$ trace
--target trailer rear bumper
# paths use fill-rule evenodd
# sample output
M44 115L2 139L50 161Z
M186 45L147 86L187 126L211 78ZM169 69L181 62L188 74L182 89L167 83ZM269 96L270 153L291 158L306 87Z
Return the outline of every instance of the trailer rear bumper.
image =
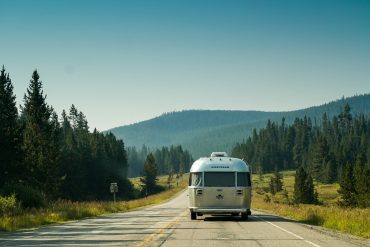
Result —
M227 214L232 213L230 214L237 213L246 213L249 215L251 215L251 210L247 208L203 208L195 207L191 207L189 208L191 212L206 214Z

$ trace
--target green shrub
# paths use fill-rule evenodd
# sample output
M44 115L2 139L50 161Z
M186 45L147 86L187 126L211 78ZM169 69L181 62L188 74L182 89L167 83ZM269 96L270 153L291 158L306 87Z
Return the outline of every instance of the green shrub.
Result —
M2 197L1 195L0 198L0 216L5 215L13 214L16 211L17 207L17 203L16 198L14 194L11 194L13 195Z
M262 188L256 187L255 188L255 192L260 195L261 195L265 194L265 192Z
M278 203L287 204L291 205L293 202L293 201L289 196L288 192L285 190L278 192L274 195L273 200L274 203Z
M45 198L43 194L39 191L29 186L21 184L6 184L2 189L1 194L8 196L15 194L16 200L20 203L21 207L28 208L40 208L45 206L46 204Z
M267 194L265 194L265 196L263 200L264 200L264 202L270 203L271 201L271 199L269 195Z

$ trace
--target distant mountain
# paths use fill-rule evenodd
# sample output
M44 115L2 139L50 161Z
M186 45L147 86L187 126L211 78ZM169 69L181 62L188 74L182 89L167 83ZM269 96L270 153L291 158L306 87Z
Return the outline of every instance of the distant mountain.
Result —
M240 142L248 136L254 128L259 128L265 126L267 120L278 121L285 117L287 123L293 122L296 117L310 116L313 121L319 121L325 111L330 116L337 115L342 109L347 102L351 106L353 114L357 114L362 113L366 115L370 115L370 94L366 94L337 100L322 105L294 111L278 112L248 111L201 110L191 110L167 113L155 118L137 123L119 127L108 130L115 134L118 138L122 138L127 146L135 146L139 148L144 144L150 147L159 147L179 144L190 151L195 159L202 156L207 156L213 151L230 151L235 143Z

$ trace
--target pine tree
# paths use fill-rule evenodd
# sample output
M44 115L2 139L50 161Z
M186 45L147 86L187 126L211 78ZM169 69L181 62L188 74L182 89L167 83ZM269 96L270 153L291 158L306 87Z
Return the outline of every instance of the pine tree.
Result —
M283 187L283 181L282 183L283 179L282 181L283 178L281 173L277 170L275 172L275 178L276 188L276 192L278 192L282 191Z
M24 124L23 143L22 147L25 155L25 165L24 170L27 172L24 178L29 185L42 191L49 197L55 196L57 192L59 178L57 177L58 171L58 151L57 142L55 142L55 133L56 124L52 117L53 115L53 109L45 102L46 96L43 96L42 83L36 70L33 73L27 93L24 97L24 107L22 112L22 116L24 120Z
M345 167L344 173L341 180L340 185L340 187L338 191L341 195L341 204L344 206L354 206L356 202L355 190L354 183L354 179L353 174L352 167L350 163L347 163Z
M350 113L351 109L348 103L347 102L343 109L341 113L339 114L338 119L339 117L339 122L342 133L346 133L350 129L352 122L352 114Z
M270 191L272 194L276 194L278 192L282 191L283 184L282 180L282 176L276 168L274 173L272 177L270 178L270 182L269 187L270 185Z
M311 178L310 174L307 174L307 179L306 179L304 187L305 187L305 200L301 203L312 204L316 204L318 200L317 195L318 197L316 190L315 192L312 176Z
M150 194L153 193L156 188L157 176L157 165L154 157L152 153L150 153L147 157L144 164L143 172L143 176L140 180L144 187L146 193Z
M333 183L336 179L336 169L335 162L331 160L330 160L326 163L324 172L323 177L324 175L324 182L327 183Z
M354 194L356 201L356 205L360 207L370 207L370 173L369 168L364 166L361 160L357 160L353 170L354 186L355 193Z
M5 70L3 65L0 75L0 188L4 183L16 181L20 172L19 169L21 152L20 149L20 140L21 142L20 130L18 122L18 112L16 107L15 96L13 93L13 86L9 77L9 74L5 74Z
M61 122L61 169L62 181L61 190L63 197L72 200L80 200L85 199L86 191L86 171L85 167L81 167L82 162L81 162L77 145L76 137L71 125L69 118L64 109L61 116L62 117ZM95 144L94 139L92 138L91 144Z
M306 178L307 180L307 174L304 169L303 167L299 167L296 172L295 176L294 193L294 199L296 203L300 203L304 201L305 194L304 189L305 183L304 185Z
M311 204L317 203L317 193L315 193L314 186L312 178L309 174L307 174L303 167L299 167L296 172L295 178L294 191L294 199L296 203L300 203Z
M328 159L329 149L329 145L328 147L327 141L324 137L324 136L320 135L320 136L316 142L313 147L312 161L310 167L310 171L314 178L321 182L324 181L324 175L323 171Z
M75 129L79 128L78 127L78 119L77 121L78 115L78 111L74 104L72 104L69 112L69 119L71 123L71 126Z

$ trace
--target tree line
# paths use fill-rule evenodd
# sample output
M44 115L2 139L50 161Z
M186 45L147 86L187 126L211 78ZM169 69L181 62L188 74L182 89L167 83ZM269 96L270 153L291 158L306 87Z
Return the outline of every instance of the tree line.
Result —
M158 175L168 174L173 173L179 173L181 174L189 171L191 165L193 161L193 159L191 155L188 151L183 149L181 145L175 146L165 147L159 148L152 150L144 145L139 150L134 147L127 147L127 153L129 166L128 171L129 177L134 177L142 175L146 158L151 153L154 159L157 164L157 171Z
M358 206L365 207L370 206L370 182L369 178L370 152L370 119L363 114L352 116L350 107L347 103L338 115L331 118L324 112L320 122L312 121L310 117L296 118L292 125L287 125L284 118L278 123L268 121L266 127L259 130L254 129L251 136L246 139L243 143L238 144L234 147L232 152L233 156L243 158L247 161L257 170L261 170L270 172L276 170L299 169L301 166L308 174L307 182L311 177L317 181L327 183L339 182L341 186L339 191L342 196L342 203L347 206ZM303 175L301 169L299 176Z
M43 91L43 86L38 72L34 71L22 105L19 110L16 106L15 96L13 92L13 86L10 78L3 66L0 76L0 189L3 194L11 193L22 194L35 194L39 192L47 199L63 198L75 200L104 199L109 195L109 182L119 182L121 196L129 196L131 189L127 178L127 158L123 140L117 140L112 133L101 134L95 129L90 133L86 116L73 105L68 112L63 111L60 117L46 101L46 96Z
M117 139L112 133L101 133L95 128L91 133L85 114L77 109L73 103L68 111L63 110L59 117L52 106L47 103L43 88L43 84L37 71L34 71L23 100L23 104L18 109L16 105L16 98L13 91L13 85L9 75L3 67L0 73L0 195L5 196L15 194L18 200L26 207L43 206L46 201L58 199L79 200L101 200L110 199L109 186L111 182L117 182L119 189L117 196L122 199L135 197L134 188L127 178L129 171L132 175L145 177L172 172L182 173L188 170L192 160L191 154L180 146L165 147L151 151L145 145L139 152L134 148L126 148L122 140ZM144 164L151 164L148 169ZM150 187L153 179L149 178Z

